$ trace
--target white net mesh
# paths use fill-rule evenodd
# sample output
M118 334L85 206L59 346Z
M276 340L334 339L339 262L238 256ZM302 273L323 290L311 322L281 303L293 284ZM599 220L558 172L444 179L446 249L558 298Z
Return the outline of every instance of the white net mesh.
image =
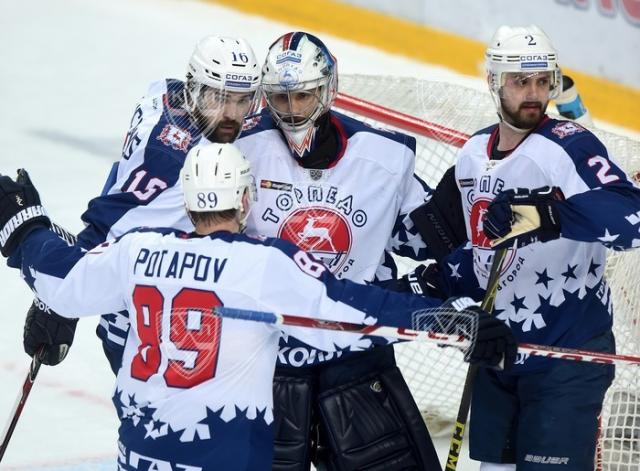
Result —
M450 129L435 132L423 131L402 116L394 120L392 127L385 118L376 119L377 111L370 113L352 113L372 124L395 128L417 137L416 173L430 185L435 186L446 169L454 163L457 150L458 133L471 134L497 121L495 109L489 94L452 84L431 82L407 78L343 75L340 79L340 92L353 96ZM398 362L433 435L450 435L458 407L466 370L460 353L452 349L435 349L422 347L417 344L403 344L396 348ZM599 469L615 471L637 470L640 463L640 376L637 366L617 366L616 378L606 397L601 420L601 431L598 456ZM640 279L640 250L622 253L610 252L607 270L607 276L612 288L615 309L614 324L618 353L640 355L640 299L637 286ZM611 156L635 179L640 174L640 141L594 129L595 134L605 143ZM401 260L400 271L407 271L413 266Z

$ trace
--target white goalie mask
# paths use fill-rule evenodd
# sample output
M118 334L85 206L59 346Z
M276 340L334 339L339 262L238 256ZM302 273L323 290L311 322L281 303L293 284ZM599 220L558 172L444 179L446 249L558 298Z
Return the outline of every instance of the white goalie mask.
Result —
M224 144L217 143L192 148L187 155L180 176L187 212L208 212L223 211L234 209L239 211L239 222L243 227L248 216L250 207L244 207L243 198L246 192L250 201L255 201L256 197L255 183L249 162L241 152L232 144Z
M226 37L207 36L197 43L188 64L186 84L184 94L185 109L190 113L198 117L200 126L211 128L215 127L222 116L225 104L231 101L240 105L240 122L252 107L260 79L259 66L254 53L252 49L246 40Z
M315 132L314 124L319 117L329 111L336 97L338 76L336 60L321 40L314 36L303 32L291 32L280 37L270 47L262 71L261 85L267 105L277 125L284 133L291 148L301 157L311 148Z
M524 77L533 77L541 72L550 73L550 92L549 99L555 99L562 91L562 75L557 60L557 53L546 34L538 27L534 25L520 27L501 26L495 33L485 54L487 74L489 88L500 118L503 119L503 112L500 100L501 96L501 91L506 82L506 74L511 73L524 74Z

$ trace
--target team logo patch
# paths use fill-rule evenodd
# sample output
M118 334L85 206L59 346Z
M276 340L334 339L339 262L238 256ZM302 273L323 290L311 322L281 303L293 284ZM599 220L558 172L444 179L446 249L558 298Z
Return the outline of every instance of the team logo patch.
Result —
M157 138L160 141L164 144L171 147L176 150L187 151L191 138L191 134L187 131L180 128L172 124L167 124Z
M552 129L551 132L556 135L561 139L574 134L579 133L586 131L586 129L580 125L576 123L568 121L564 121L555 125Z
M483 228L484 219L490 202L490 200L482 198L484 199L479 199L474 202L471 211L470 220L471 238L472 246L487 249L491 249L490 240L484 235Z
M279 228L278 237L289 241L323 261L332 272L336 273L347 259L352 245L352 236L350 227L346 219L338 212L330 208L309 207L299 209L291 213Z
M484 235L483 226L490 200L486 198L481 198L473 202L470 218L471 240L474 249L475 265L484 276L488 278L493 259L495 252L491 247L490 240ZM509 248L507 256L502 266L501 275L507 272L515 259L516 251Z

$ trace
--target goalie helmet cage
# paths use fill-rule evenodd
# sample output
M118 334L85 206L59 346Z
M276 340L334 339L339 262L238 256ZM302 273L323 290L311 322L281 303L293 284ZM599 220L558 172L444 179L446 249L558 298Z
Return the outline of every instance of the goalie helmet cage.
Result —
M458 149L471 134L496 122L497 118L494 105L488 93L458 85L407 78L354 75L341 75L340 90L335 106L339 110L363 120L373 127L402 131L417 138L416 173L434 188L444 172L454 163ZM395 346L398 363L432 434L450 436L461 396L466 370L461 353L453 349L443 349L410 343ZM606 396L600 421L601 427L596 457L596 469L604 471L636 471L640 465L640 370L635 366L617 366L615 379ZM609 252L606 273L614 301L614 327L618 353L640 355L640 249L626 252ZM610 155L637 181L640 174L640 141L596 129L591 129L607 146ZM405 273L413 267L404 260L398 260L400 272Z

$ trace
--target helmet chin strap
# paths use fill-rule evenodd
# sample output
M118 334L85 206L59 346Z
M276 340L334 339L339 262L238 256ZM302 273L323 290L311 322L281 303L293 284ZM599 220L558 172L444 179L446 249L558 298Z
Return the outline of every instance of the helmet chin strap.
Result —
M498 115L502 124L504 124L510 129L515 132L519 134L526 134L536 127L534 126L530 128L520 128L513 125L506 120L503 117L501 112L498 112Z

